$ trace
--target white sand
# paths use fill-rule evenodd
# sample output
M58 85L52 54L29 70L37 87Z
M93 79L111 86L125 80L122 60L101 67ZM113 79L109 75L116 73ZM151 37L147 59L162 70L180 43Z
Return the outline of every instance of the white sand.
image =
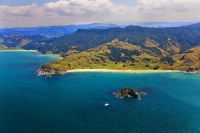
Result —
M173 70L119 70L105 69L77 69L75 70L68 70L67 73L82 72L109 72L113 73L111 72L118 73L164 73L177 72L181 72L183 71Z

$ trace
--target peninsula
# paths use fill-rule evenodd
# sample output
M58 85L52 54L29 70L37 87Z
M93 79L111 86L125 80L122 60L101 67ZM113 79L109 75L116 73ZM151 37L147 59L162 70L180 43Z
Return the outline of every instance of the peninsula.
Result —
M127 72L131 73L142 72L169 72L186 71L192 67L190 66L196 67L200 66L199 58L200 54L200 46L195 47L186 51L182 53L178 53L173 54L173 55L163 49L159 48L155 42L151 39L146 40L145 47L142 47L122 41L117 40L119 39L114 39L114 40L105 44L100 45L100 46L83 51L69 50L64 58L58 61L49 63L50 64L45 64L38 69L39 75L48 75L48 76L56 74L64 74L70 72L81 72L88 71L92 72L96 71L103 72Z

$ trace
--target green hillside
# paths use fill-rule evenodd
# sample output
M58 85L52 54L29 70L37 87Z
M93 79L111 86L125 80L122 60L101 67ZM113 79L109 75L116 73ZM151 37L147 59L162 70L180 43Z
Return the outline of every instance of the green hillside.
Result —
M45 45L50 46L51 42L53 42L57 39L62 37L51 37L39 35L9 35L5 35L1 37L0 38L0 48L5 49L5 48L12 49L25 49L30 50L32 49L37 50L43 53L45 53L44 54L48 52L48 50ZM52 51L52 47L50 47L49 51ZM41 51L46 51L44 52Z
M37 35L33 36L21 36L17 35L11 36L5 36L0 39L1 49L9 47L28 49L35 49L42 53L53 53L60 54L63 58L62 60L43 65L39 71L48 74L64 73L69 70L76 69L121 69L125 70L130 69L148 69L155 70L153 69L174 70L186 70L192 67L195 68L199 68L200 64L200 49L198 45L200 44L200 28L199 23L191 26L167 28L150 28L135 26L128 26L124 28L96 29L85 30L81 29L70 35L61 37L50 37Z
M130 70L155 70L159 69L164 70L186 70L192 66L196 67L200 66L200 47L198 46L191 49L179 55L180 46L171 42L167 49L163 49L159 48L159 44L158 44L152 40L147 39L144 47L142 47L132 44L128 43L128 41L119 41L117 38L112 41L104 44L81 52L74 50L70 50L66 53L66 57L59 61L58 61L43 65L39 71L45 75L49 75L58 73L59 74L64 73L69 70L78 69L107 69ZM188 59L192 60L189 63Z
M135 26L128 26L124 28L120 28L98 29L87 29L89 30L81 29L77 30L76 32L70 35L65 36L61 37L52 37L37 35L20 35L4 36L0 38L2 40L3 40L2 44L7 47L20 47L24 49L33 49L37 50L42 53L53 53L57 54L64 53L68 52L69 50L84 51L93 48L111 41L117 38L121 41L125 41L131 44L133 44L144 48L147 40L151 40L151 42L156 43L158 47L165 50L169 52L173 55L175 53L179 52L183 52L188 49L197 46L200 42L200 26L197 24L189 26L183 27L161 28L151 28Z
M128 43L137 45L141 47L144 47L147 38L148 38L159 44L159 47L163 49L168 49L169 46L176 44L176 45L179 49L178 51L182 52L199 44L200 44L200 27L193 27L161 28L148 28L136 26L129 26L125 28L114 28L102 30L95 29L85 30L79 30L71 35L65 37L56 41L52 44L53 49L57 49L58 52L65 52L69 50L71 50L70 46L77 46L73 49L80 51L83 51L100 45L111 41L117 38L121 41L127 41ZM172 51L171 50L172 53L177 52L177 48L173 48L174 52Z

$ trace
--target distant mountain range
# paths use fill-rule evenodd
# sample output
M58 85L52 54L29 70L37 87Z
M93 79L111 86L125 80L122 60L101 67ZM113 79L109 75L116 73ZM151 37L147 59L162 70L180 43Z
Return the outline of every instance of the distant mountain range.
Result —
M60 26L56 26L38 27L33 27L15 28L1 28L0 31L0 35L33 35L42 35L59 36L71 34L79 29L94 29L92 28L99 29L105 29L109 28L118 27L118 26L113 24L107 23L91 23L93 24L88 24L72 25Z
M56 53L66 52L72 49L74 50L81 51L87 50L87 49L95 47L105 43L110 42L115 39L119 39L119 41L125 41L131 44L137 45L138 46L143 47L148 39L152 40L158 44L159 44L159 47L163 49L167 49L171 44L169 44L169 40L171 40L170 43L172 43L176 44L180 46L180 52L182 52L188 49L196 46L200 44L200 28L199 24L194 24L190 26L163 28L138 27L140 26L128 26L124 28L120 28L98 29L80 29L78 30L74 33L70 35L65 36L54 41L53 42L39 45L35 48L36 45L32 43L27 44L22 48L29 49L38 49L40 52L45 53L49 51ZM173 51L170 52L173 53Z
M128 23L123 22L125 23L119 23L115 24L109 23L100 23L82 24L73 25L55 26L49 26L31 27L24 27L6 28L0 28L0 36L5 35L42 35L57 36L68 35L73 33L79 29L105 29L109 28L120 27L122 28L127 26L130 25L145 27L166 28L164 27L176 27L187 26L195 23L185 22L158 22L140 23Z
M128 25L132 25L144 27L149 27L160 28L173 27L177 27L188 26L196 23L192 22L150 22L148 23L140 23L130 24Z
M31 35L4 35L0 37L0 41L1 47L20 47L26 49L36 49L43 53L51 52L56 53L66 52L72 49L79 51L83 51L111 41L117 38L120 41L126 41L131 44L137 45L143 47L147 39L152 40L159 44L159 48L164 48L168 47L168 39L173 40L171 41L180 45L180 51L184 51L200 44L200 23L184 26L178 27L156 28L147 27L133 26L128 26L124 28L116 27L116 25L111 24L107 24L93 23L95 24L81 25L72 25L66 27L73 29L73 33L66 35L36 35L32 35L31 33L32 30L26 30L27 34L31 34ZM58 33L61 30L66 30L59 27L49 27ZM84 28L82 29L78 29L78 26L79 28ZM35 33L38 33L37 29ZM78 31L74 32L75 29ZM24 31L21 29L22 33ZM43 29L43 34L45 31Z

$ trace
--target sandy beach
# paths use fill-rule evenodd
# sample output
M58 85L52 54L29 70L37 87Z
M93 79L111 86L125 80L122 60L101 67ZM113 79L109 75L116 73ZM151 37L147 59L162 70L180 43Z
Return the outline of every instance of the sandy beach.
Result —
M113 73L111 72L116 73L166 73L177 72L181 72L183 71L173 70L119 70L105 69L78 69L74 70L70 70L66 72L68 73L81 72L109 72Z

